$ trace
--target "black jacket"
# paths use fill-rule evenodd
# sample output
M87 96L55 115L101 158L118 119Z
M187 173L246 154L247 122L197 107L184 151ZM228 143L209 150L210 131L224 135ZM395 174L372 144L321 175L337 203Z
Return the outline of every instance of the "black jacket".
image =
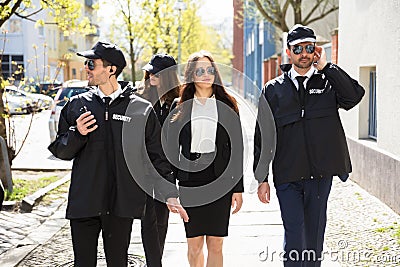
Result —
M142 166L149 166L153 165L162 176L170 181L174 182L170 164L166 159L160 144L160 127L156 116L149 102L133 94L132 86L122 83L123 93L110 104L109 111L109 120L105 121L105 105L100 97L90 90L86 93L71 98L63 108L61 112L57 139L49 146L49 150L58 158L66 160L74 159L67 211L67 219L97 216L110 213L122 217L138 218L143 215L145 200L145 194L144 189L154 182L145 180L147 170ZM75 127L77 119L82 112L83 105L90 110L95 117L98 128L86 136L82 136ZM165 198L178 196L176 186L160 178L155 181ZM151 165L146 161L152 161Z
M302 110L298 93L294 84L288 75L291 65L282 65L283 74L267 83L264 88L260 100L260 104L267 102L268 107L260 107L257 121L263 120L260 112L267 112L269 106L275 121L276 133L276 150L272 166L275 185L314 177L335 176L344 176L352 171L350 159L345 136L338 112L338 108L349 110L361 101L365 90L352 78L335 64L328 63L323 70L312 75L307 84L305 97L304 110ZM270 142L265 143L257 122L254 142L254 171L258 165L268 165L260 168L265 171L255 173L256 179L260 182L267 180L266 175L261 175L267 173L269 163L259 159L264 149L264 158L272 159L270 152L275 150Z
M232 188L233 192L244 192L243 179L243 142L240 119L238 114L231 108L217 100L218 123L215 144L216 142L216 153L214 163L214 173L216 178L224 182L226 186ZM185 170L190 169L190 162L184 159L190 159L191 137L191 113L193 100L189 100L174 109L176 101L171 105L172 113L171 118L174 118L175 114L185 110L177 120L168 121L168 139L168 154L174 168L174 175L180 181L188 181L189 177L189 172Z

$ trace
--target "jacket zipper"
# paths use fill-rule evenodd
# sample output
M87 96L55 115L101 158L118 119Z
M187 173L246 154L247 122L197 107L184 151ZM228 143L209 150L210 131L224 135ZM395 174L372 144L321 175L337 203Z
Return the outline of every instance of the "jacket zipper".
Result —
M308 141L306 132L306 128L305 109L305 105L307 94L307 89L310 81L312 77L311 77L308 82L307 82L303 99L300 99L301 115L301 119L303 126L303 135L306 148L307 160L309 165L310 175L311 177L313 173L312 169L311 160L310 154Z

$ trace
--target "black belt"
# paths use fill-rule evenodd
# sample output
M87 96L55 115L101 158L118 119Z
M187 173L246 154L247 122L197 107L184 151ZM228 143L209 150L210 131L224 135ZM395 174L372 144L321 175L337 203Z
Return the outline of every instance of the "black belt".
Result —
M209 164L214 161L216 153L217 152L204 153L200 153L194 152L196 153L190 153L190 160L194 161L195 163L202 164Z

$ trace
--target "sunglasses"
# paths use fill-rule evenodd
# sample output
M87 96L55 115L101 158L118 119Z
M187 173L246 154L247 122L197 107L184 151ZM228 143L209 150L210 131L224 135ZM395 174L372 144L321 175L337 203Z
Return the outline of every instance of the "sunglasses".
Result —
M297 55L301 54L303 50L304 48L305 50L308 54L310 54L314 53L315 49L315 45L313 44L309 44L304 47L300 45L294 45L292 49L293 53Z
M199 77L203 76L206 72L211 75L215 75L216 70L215 69L213 66L210 66L205 69L201 67L196 69L195 71L195 75L198 77Z
M91 59L89 59L84 62L85 67L87 65L89 70L94 70L95 68L95 64L93 60Z

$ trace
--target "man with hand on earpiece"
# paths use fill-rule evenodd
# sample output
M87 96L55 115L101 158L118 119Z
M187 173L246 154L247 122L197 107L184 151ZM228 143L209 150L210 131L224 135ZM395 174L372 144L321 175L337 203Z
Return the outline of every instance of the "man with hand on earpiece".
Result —
M57 139L49 146L49 150L58 158L66 160L74 159L71 178L66 217L70 220L71 231L74 254L74 266L96 267L97 261L97 246L99 233L102 233L107 266L127 266L127 256L133 219L142 217L146 198L145 191L146 181L142 180L146 158L150 161L160 175L155 184L160 184L160 189L171 212L179 213L183 220L188 221L188 216L177 200L178 192L175 186L171 168L162 150L160 126L150 102L132 94L134 90L131 83L116 81L126 65L123 53L116 45L105 42L99 42L90 50L76 54L86 58L85 65L89 85L88 92L72 97L61 110Z

